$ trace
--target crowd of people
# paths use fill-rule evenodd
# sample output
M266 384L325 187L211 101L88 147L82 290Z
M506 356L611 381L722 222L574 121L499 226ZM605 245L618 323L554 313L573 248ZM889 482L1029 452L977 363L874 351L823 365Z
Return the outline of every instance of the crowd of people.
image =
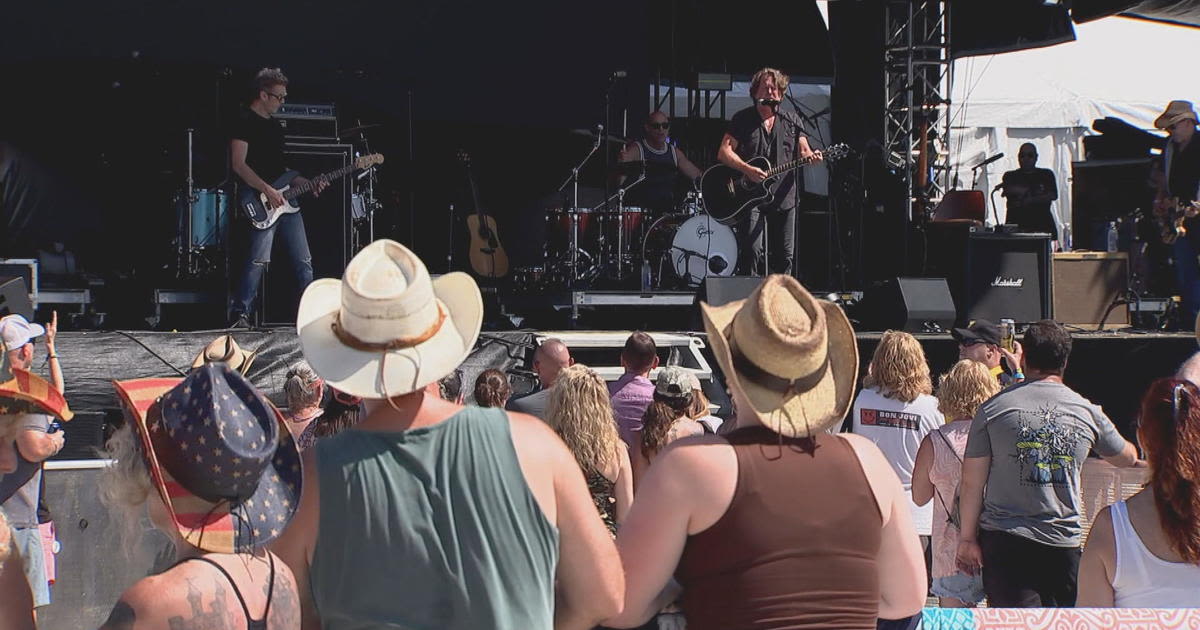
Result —
M931 593L943 607L1200 606L1200 390L1192 379L1200 359L1153 383L1143 399L1136 432L1145 459L1101 410L1062 382L1072 338L1052 320L1031 324L1021 341L1005 348L996 325L981 320L954 332L961 359L935 381L918 339L892 330L881 337L860 384L855 332L839 305L815 298L792 276L770 275L745 299L720 306L700 305L707 338L733 403L732 417L716 418L694 372L663 364L651 335L635 331L621 350L622 377L608 384L557 339L542 340L532 360L541 388L516 398L503 370L486 370L473 385L475 404L465 406L462 363L475 346L484 314L479 289L465 273L431 277L420 259L398 243L378 240L354 257L342 279L317 280L304 292L297 323L304 358L288 369L279 410L244 377L255 356L224 336L203 349L187 376L115 382L126 421L109 440L101 496L125 526L121 548L136 548L142 513L173 542L176 563L130 586L114 604L102 628L656 628L913 628ZM54 359L54 330L11 316L0 320L6 371L44 384L32 412L0 414L0 482L62 448L62 375L52 360L49 383L29 374L38 337ZM4 500L0 536L0 628L33 628L35 610L50 599L43 539L38 523L39 480L32 476ZM1149 466L1149 483L1141 492L1098 513L1086 549L1082 543L1080 471L1090 451L1117 466Z

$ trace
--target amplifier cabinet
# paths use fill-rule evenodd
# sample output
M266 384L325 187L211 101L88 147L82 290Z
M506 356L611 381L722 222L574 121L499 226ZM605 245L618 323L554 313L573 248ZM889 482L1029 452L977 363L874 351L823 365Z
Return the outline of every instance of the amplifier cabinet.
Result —
M1061 323L1098 329L1102 322L1105 329L1130 327L1130 306L1124 302L1129 286L1129 274L1128 255L1123 252L1093 252L1078 251L1053 254L1053 308L1054 318Z
M1050 235L1045 233L1001 233L973 232L968 237L965 291L965 310L960 308L958 315L968 321L982 319L995 322L1003 318L1010 318L1019 323L1028 323L1051 317Z

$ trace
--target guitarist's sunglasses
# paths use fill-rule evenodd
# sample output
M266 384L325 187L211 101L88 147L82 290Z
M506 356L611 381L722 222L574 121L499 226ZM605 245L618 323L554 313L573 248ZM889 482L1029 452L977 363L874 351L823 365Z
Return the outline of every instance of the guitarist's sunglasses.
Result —
M670 126L670 122L655 123L649 122L651 123L647 123L647 127L652 129L656 129L667 130Z

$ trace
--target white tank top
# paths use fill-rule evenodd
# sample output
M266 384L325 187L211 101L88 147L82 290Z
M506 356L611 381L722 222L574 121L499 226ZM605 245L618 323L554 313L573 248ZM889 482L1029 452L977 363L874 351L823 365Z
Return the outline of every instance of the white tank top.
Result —
M1200 566L1186 563L1168 562L1157 557L1148 550L1130 523L1125 501L1120 501L1111 505L1111 514L1116 545L1116 567L1113 582L1115 607L1124 608L1191 608L1200 607Z

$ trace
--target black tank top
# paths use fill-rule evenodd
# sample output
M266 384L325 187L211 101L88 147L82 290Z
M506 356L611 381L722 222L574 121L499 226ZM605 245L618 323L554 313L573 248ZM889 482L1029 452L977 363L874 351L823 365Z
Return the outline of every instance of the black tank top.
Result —
M258 620L252 620L248 608L236 583L223 566L206 557L185 558L176 563L172 568L189 561L202 561L216 568L228 581L238 599L247 622L247 630L266 630L273 593L274 579L275 575L274 554L267 553L270 568L266 607L262 618Z

